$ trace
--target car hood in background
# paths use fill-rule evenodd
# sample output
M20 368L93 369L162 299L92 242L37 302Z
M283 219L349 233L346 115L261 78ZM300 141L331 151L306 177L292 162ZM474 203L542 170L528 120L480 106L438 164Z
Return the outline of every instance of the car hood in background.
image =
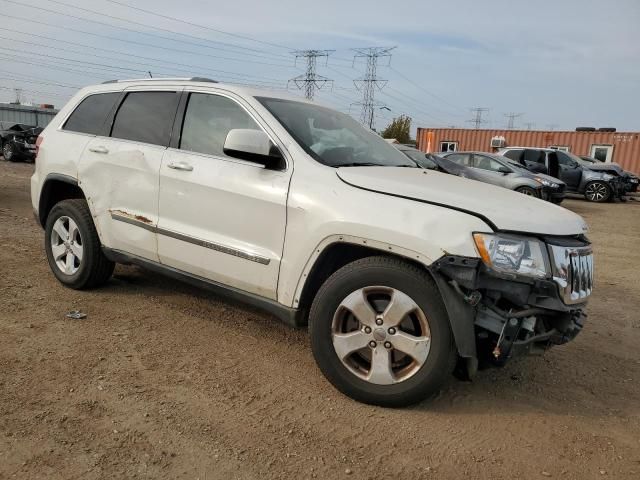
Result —
M550 235L574 235L586 233L587 228L585 222L580 216L568 210L553 204L503 188L438 172L414 168L384 167L342 167L336 170L338 177L346 183L355 187L385 194L398 196L436 204L470 213L488 219L500 230Z

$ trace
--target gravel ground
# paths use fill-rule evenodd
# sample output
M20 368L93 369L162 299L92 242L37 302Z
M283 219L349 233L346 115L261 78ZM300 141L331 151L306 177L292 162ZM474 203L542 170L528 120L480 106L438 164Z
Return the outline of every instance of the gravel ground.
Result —
M0 161L0 478L95 479L131 478L250 479L291 478L485 479L542 478L640 478L640 300L638 279L640 264L640 201L600 205L577 200L566 201L566 206L587 218L596 254L596 292L590 304L588 325L576 341L540 356L521 359L500 370L483 370L472 383L452 380L434 400L407 409L391 410L361 405L334 391L314 365L306 332L290 330L267 315L133 267L118 267L114 279L104 288L84 293L63 288L50 273L43 251L43 234L32 218L28 182L33 166ZM89 315L85 320L66 320L65 313L78 308Z

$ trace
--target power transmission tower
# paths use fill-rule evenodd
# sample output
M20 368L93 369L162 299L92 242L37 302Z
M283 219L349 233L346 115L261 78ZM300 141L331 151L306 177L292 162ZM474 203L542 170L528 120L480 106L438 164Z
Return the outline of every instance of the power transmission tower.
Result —
M511 112L509 113L505 113L504 116L508 118L508 122L506 128L511 130L515 128L515 119L520 117L524 115L524 113L517 113Z
M527 129L528 130L532 130L534 129L536 124L533 122L525 122L524 124Z
M484 113L486 113L490 110L488 108L480 107L476 107L469 110L475 115L470 119L466 122L472 123L475 129L479 129L482 124L486 124L487 120L482 118Z
M396 47L369 47L353 49L355 53L353 61L354 65L358 58L362 58L366 59L366 70L364 76L353 81L356 89L362 92L362 101L354 104L361 106L361 112L360 121L374 131L375 124L374 109L383 105L375 102L375 93L376 89L382 90L388 81L377 77L377 72L378 60L381 58L388 58L390 63L391 55L391 51Z
M560 125L556 124L552 123L553 124L548 124L546 125L548 129L548 130L553 131Z
M334 82L332 80L320 75L316 74L317 59L323 57L327 60L329 55L334 50L302 50L294 52L297 61L298 58L304 58L306 61L306 72L290 80L300 90L304 89L306 98L313 101L315 91L322 89L325 85Z
M20 88L14 88L15 96L15 104L20 105L22 102L22 96L23 90Z

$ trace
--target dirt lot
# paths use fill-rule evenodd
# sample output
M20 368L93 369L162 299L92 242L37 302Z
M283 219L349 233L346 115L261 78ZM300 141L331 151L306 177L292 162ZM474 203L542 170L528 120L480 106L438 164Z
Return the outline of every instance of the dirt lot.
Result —
M590 224L597 257L596 293L589 307L589 325L573 344L558 348L544 356L522 359L501 370L482 371L472 383L453 380L435 400L405 410L387 410L358 404L339 394L323 379L312 359L306 332L290 330L267 315L222 300L210 294L131 267L119 267L108 287L86 293L63 288L50 272L43 253L43 233L32 218L28 183L32 165L0 163L0 478L189 478L193 479L336 478L452 478L510 479L515 478L640 478L640 248L640 203L596 205L577 200L566 201L567 207L585 216ZM68 320L64 314L76 308L89 314L86 320Z

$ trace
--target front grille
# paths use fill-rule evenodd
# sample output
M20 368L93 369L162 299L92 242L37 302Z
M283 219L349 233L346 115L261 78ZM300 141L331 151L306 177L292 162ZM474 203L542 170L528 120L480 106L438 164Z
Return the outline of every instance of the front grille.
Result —
M594 266L592 249L590 246L582 247L570 247L550 245L552 261L553 275L553 279L558 285L562 297L565 304L575 304L584 302L592 294Z

